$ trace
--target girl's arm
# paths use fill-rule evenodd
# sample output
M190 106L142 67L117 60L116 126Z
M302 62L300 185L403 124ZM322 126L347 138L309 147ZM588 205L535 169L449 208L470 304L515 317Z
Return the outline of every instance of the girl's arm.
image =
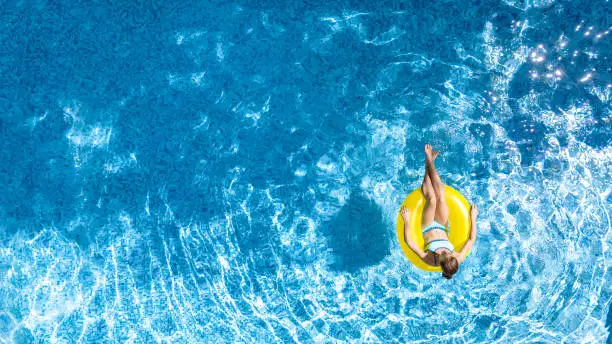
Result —
M470 211L471 225L470 235L464 246L460 252L457 259L460 264L464 260L466 255L471 249L476 239L477 229L476 223L476 219L478 214L478 210L476 205L473 203Z
M404 239L409 248L422 260L427 263L425 260L426 254L415 242L410 239L410 212L408 208L404 207L401 210L401 214L404 219Z

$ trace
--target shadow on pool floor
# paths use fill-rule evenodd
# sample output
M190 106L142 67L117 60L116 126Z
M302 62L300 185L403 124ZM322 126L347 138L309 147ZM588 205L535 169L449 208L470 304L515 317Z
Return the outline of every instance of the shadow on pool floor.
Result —
M334 254L334 259L329 266L334 270L350 272L356 272L362 268L378 264L390 251L388 236L391 230L384 225L382 212L379 206L365 197L357 190L351 190L351 197L336 216L328 222L323 230L329 241L329 246Z

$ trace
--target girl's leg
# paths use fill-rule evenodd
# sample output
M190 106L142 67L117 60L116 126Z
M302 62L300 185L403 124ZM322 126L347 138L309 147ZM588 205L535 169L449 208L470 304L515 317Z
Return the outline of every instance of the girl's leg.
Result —
M422 221L421 223L422 227L425 227L433 222L435 217L436 209L436 205L437 201L434 189L431 182L430 178L427 172L426 172L421 188L426 201L423 211L422 216Z
M437 156L438 152L433 150L431 145L427 144L425 147L426 161L426 170L429 177L431 181L437 201L437 204L434 219L438 222L443 225L447 225L448 221L448 207L445 198L444 184L441 180L439 176L435 167L434 161L436 156Z

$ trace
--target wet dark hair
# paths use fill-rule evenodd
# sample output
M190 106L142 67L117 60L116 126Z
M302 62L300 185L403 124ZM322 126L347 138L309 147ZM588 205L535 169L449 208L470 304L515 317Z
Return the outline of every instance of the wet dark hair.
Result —
M449 254L444 253L440 255L441 256L439 257L444 259L440 259L440 265L443 271L442 275L447 279L451 279L454 274L458 271L459 265L457 259L453 256Z

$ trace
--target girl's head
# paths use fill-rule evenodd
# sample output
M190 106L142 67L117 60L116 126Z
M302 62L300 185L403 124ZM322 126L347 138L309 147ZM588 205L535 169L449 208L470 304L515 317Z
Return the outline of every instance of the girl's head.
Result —
M447 279L451 279L454 274L458 271L459 265L458 261L457 260L453 255L445 253L440 254L440 265L443 271L442 275Z

